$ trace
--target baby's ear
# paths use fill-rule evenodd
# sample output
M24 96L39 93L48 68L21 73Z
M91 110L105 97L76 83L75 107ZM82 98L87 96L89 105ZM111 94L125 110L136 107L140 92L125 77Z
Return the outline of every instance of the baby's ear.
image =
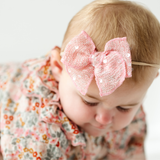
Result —
M63 69L63 65L61 61L59 60L61 60L61 56L60 55L61 49L58 47L54 47L56 48L52 49L51 54L51 66L53 75L57 82L58 81L59 82L61 74Z

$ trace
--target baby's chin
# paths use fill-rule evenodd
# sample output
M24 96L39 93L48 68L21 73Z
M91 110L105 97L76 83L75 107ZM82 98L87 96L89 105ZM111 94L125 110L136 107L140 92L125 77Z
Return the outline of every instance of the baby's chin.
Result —
M108 132L91 132L93 133L87 132L90 136L94 137L98 137L106 135Z

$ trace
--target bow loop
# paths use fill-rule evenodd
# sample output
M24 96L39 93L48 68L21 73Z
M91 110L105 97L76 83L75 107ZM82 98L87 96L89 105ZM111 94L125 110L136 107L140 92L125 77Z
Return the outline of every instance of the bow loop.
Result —
M67 45L64 51L65 53L65 55L63 56L61 61L66 65L76 69L81 69L85 67L86 66L91 63L90 58L91 55L94 54L95 50L95 46L91 38L85 33L87 32L82 31L81 34L80 34L72 39Z
M126 39L126 37L122 37L124 38L117 38L113 39L106 43L105 48L105 50L111 51L115 51L119 52L120 56L121 55L125 62L126 72L126 77L131 77L131 57L129 45Z
M114 51L110 51L109 54L104 56L101 63L95 68L95 72L96 78L95 76L96 82L97 84L100 92L100 96L108 95L112 93L115 89L119 87L125 79L126 73L125 67L125 63L122 57L119 53L120 52Z

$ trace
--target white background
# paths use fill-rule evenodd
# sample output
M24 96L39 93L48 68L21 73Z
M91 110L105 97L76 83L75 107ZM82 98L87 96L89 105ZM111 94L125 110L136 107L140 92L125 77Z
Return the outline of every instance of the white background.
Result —
M27 59L41 56L45 54L56 45L62 46L61 45L65 31L67 27L68 23L75 13L76 13L85 5L93 0L0 0L0 63L12 61L23 61ZM160 160L160 75L154 82L150 88L146 96L144 103L144 108L147 114L148 130L147 141L146 139L145 147L147 158L147 160ZM159 11L160 4L160 0L138 0L150 9L156 16L160 20L160 9Z

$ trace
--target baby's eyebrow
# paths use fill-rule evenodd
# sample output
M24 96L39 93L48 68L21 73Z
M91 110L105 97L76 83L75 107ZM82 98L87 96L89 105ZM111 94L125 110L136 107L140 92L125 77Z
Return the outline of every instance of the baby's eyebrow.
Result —
M139 102L137 103L131 104L119 105L122 106L135 106L141 103Z

